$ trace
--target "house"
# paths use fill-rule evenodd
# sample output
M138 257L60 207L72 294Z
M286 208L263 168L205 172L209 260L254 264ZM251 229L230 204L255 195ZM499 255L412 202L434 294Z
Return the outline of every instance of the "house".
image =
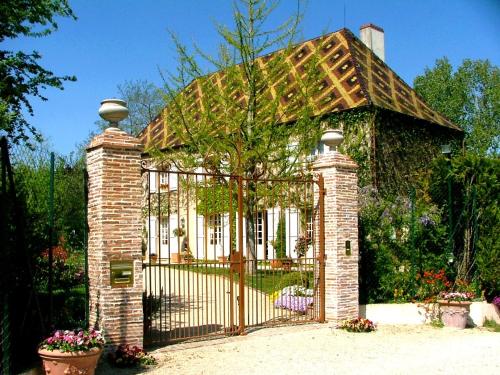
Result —
M371 185L388 192L405 192L420 170L426 168L432 159L438 155L442 144L452 144L458 147L463 138L463 131L440 114L432 110L384 61L384 31L371 23L361 27L361 39L357 38L349 29L344 29L300 43L291 50L288 59L293 63L293 70L287 75L290 88L287 95L281 102L284 107L290 104L289 97L293 96L296 77L314 56L318 56L315 65L322 78L318 91L312 98L313 115L322 119L326 128L342 128L345 140L339 151L347 154L359 164L359 186ZM184 216L197 217L188 227L196 228L197 236L188 233L190 247L205 248L203 256L207 259L210 245L214 245L213 259L219 254L226 255L222 249L229 246L229 215L221 213L211 218L200 217L196 212L189 216L186 210ZM270 208L264 212L257 212L255 220L256 245L263 244L258 259L271 258L275 252L269 252L269 242L276 239L277 221L275 208ZM170 244L169 250L181 251L181 239L170 238L173 228L180 228L182 223L180 211L165 222L152 215L149 224L150 242ZM173 142L163 115L160 115L139 134L139 139L148 147L164 148ZM300 223L310 222L300 218L300 212L288 206L286 214L287 251L292 257L296 240L307 228ZM199 101L203 94L202 87L194 81L185 90ZM149 182L155 193L163 179L175 179L175 174L158 174L154 181ZM223 85L223 72L216 72L211 76L214 84ZM272 54L257 58L257 63L264 69ZM294 117L292 111L283 121L293 123ZM259 234L265 232L273 235L263 240ZM318 145L315 154L324 152L324 146ZM165 185L178 187L176 182ZM219 244L219 250L214 249Z

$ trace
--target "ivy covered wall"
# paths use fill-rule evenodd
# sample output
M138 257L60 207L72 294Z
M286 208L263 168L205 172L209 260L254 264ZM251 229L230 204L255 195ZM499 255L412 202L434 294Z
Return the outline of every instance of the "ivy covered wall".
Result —
M454 150L460 150L464 133L458 131L433 124L404 115L385 110L378 109L376 114L374 130L375 148L373 157L375 166L374 170L376 185L383 193L397 193L406 194L410 186L414 186L419 176L424 171L429 170L432 161L441 154L441 145L450 144Z
M460 149L463 137L463 133L390 111L372 107L359 108L334 114L327 119L327 127L343 129L344 141L338 150L348 155L359 165L358 176L360 187L371 185L387 193L407 193L409 186L413 184L422 171L428 169L431 161L441 154L441 145L450 143L454 149Z

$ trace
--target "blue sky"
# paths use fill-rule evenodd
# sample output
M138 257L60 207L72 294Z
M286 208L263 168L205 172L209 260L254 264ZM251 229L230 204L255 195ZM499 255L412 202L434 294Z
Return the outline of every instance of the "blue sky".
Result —
M58 75L77 75L78 82L66 82L64 91L49 89L43 93L49 98L46 102L33 100L35 115L27 119L40 130L57 152L67 155L94 130L100 101L117 95L117 85L127 80L148 80L160 86L162 80L157 70L174 71L176 66L175 53L167 29L175 32L183 42L189 45L195 43L208 52L213 52L219 40L213 25L213 21L232 26L231 0L69 0L78 20L60 19L58 31L47 37L39 38L15 39L4 44L3 48L39 51L43 56L42 65ZM500 65L500 1L496 0L356 0L309 0L305 5L305 17L301 27L301 38L308 39L346 26L359 36L359 25L370 22L384 28L386 61L390 67L411 85L415 76L423 73L425 67L433 66L436 59L446 55L455 67L465 58L488 59L495 65ZM291 0L283 0L274 19L282 20L292 13L297 3Z

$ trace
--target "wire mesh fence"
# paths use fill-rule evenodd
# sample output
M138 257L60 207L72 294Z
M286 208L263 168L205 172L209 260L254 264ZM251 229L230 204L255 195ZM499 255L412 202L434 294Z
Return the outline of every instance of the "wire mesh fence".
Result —
M6 138L2 138L1 223L0 227L2 248L1 260L2 338L1 352L2 362L1 374L17 373L35 359L37 343L54 328L74 328L85 325L85 291L86 277L83 266L85 258L83 236L85 230L84 215L83 177L81 165L77 161L53 155L43 144L36 144L32 147L16 144L9 145Z

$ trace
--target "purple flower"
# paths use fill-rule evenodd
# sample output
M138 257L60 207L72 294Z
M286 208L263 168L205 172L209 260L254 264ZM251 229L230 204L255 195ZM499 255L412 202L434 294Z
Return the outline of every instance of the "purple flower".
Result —
M434 220L426 214L425 214L421 216L419 220L421 224L427 227L428 226L434 226L435 224Z
M292 296L290 295L283 295L277 299L274 303L275 307L284 308L293 311L304 313L307 311L308 306L313 304L313 297Z
M492 303L499 308L500 308L500 296L496 296L493 300Z

